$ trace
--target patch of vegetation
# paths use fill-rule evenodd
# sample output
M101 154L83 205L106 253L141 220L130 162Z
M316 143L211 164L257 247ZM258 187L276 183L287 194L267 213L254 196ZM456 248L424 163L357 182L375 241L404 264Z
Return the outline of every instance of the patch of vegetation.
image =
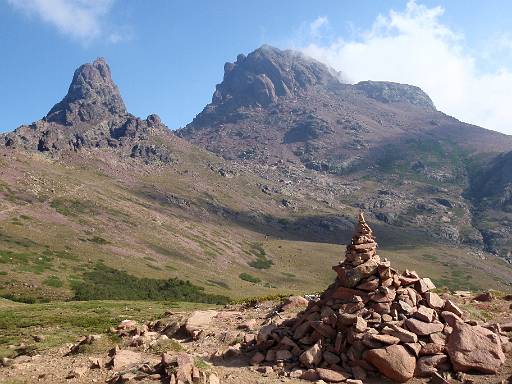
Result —
M154 344L150 347L151 351L155 353L159 354L171 351L177 352L181 352L185 351L185 348L177 341L173 339L169 339L165 340L160 339Z
M230 301L234 304L242 304L250 306L254 306L255 304L267 301L280 301L290 296L290 294L276 294L272 295L254 296L248 297L244 297Z
M53 257L52 256L60 259L73 260L79 260L79 257L70 252L66 249L67 250L53 250L47 249L41 253L45 256Z
M44 284L51 287L58 288L62 287L63 286L63 282L57 276L53 275L52 275L47 278L47 279L43 281L43 285Z
M161 318L164 312L170 309L185 310L205 309L215 307L207 304L152 301L93 301L71 302L54 302L46 304L34 304L28 305L0 300L0 357L12 357L13 350L9 348L9 344L19 344L31 339L30 335L40 334L45 337L43 342L31 345L39 351L74 341L77 335L84 334L100 334L106 332L110 328L119 324L120 319L128 318L141 322ZM86 349L85 352L104 351L114 344L119 344L115 336L106 336L91 345L92 351Z
M272 261L265 258L266 259L262 259L260 258L253 261L249 262L249 266L250 266L257 269L269 269L273 264L273 262Z
M0 271L0 276L6 276L8 273L5 271Z
M188 256L181 252L175 249L171 249L155 244L147 243L148 247L157 253L161 254L161 255L183 260L188 260L189 258Z
M148 263L147 262L146 266L152 269L160 271L163 269L158 266Z
M225 289L231 289L228 284L222 281L217 280L213 280L209 279L207 280L206 280L209 285L213 285L221 287Z
M239 276L240 279L248 282L255 283L260 283L261 281L261 279L257 277L251 275L247 273L241 273Z
M281 272L282 275L288 278L295 278L296 276L295 274L287 272Z
M272 260L267 259L265 250L261 242L255 242L251 243L249 253L257 257L257 259L253 261L249 262L249 266L258 269L269 269L273 264Z
M211 367L211 365L201 357L200 356L196 356L194 359L194 365L199 369L203 371L209 370Z
M97 264L92 271L85 272L83 275L83 281L78 281L72 284L75 300L95 300L108 299L135 300L170 300L221 304L225 304L229 302L229 298L225 296L208 294L204 292L204 288L196 286L189 282L174 278L166 280L161 279L139 278L121 271L108 267L102 264Z
M55 198L49 205L59 213L65 216L77 216L81 214L89 213L93 213L97 211L95 204L89 201L83 200L70 199L62 198Z
M423 254L422 257L423 259L431 261L437 261L438 259L439 258L435 255L427 254Z
M121 344L122 340L118 335L107 335L109 336L102 335L98 340L94 340L91 344L84 344L80 345L78 349L75 353L80 354L80 353L85 354L101 354L105 353L115 346Z
M6 294L2 294L0 297L14 302L26 304L47 303L49 302L49 299L45 297L39 297L23 295Z
M110 242L103 238L99 236L93 236L92 238L88 238L87 241L97 244L102 245L109 244Z
M458 268L450 263L443 263L443 265L450 268L450 275L447 273L443 274L440 279L433 279L434 284L439 288L445 287L452 291L459 290L464 290L477 291L479 287L472 282L473 276L469 273Z

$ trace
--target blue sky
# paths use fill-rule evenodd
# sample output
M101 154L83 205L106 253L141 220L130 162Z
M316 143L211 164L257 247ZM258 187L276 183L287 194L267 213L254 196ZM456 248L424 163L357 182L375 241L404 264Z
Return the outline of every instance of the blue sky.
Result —
M232 0L201 1L69 0L0 0L0 49L3 54L0 63L0 130L11 130L23 123L29 123L40 118L65 95L74 70L81 64L101 56L106 58L130 112L141 117L157 112L171 129L184 126L210 101L215 85L222 80L224 62L235 60L237 53L247 53L265 43L284 48L299 49L344 72L348 79L354 82L367 79L395 81L419 85L430 94L439 109L462 120L512 134L512 8L512 2L464 0L440 1L356 1L262 0L255 2Z

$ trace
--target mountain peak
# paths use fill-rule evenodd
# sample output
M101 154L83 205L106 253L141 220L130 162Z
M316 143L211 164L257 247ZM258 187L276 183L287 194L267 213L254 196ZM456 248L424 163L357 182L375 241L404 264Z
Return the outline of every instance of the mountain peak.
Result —
M92 123L100 121L112 115L123 115L127 113L125 106L119 91L112 79L110 69L104 58L98 58L94 62L81 65L75 72L66 96L49 111L45 119L50 122L54 122L65 125L71 125L82 122Z
M218 84L211 103L216 104L227 102L235 103L239 105L267 105L276 101L278 97L294 95L303 90L316 85L327 85L339 83L339 74L325 65L296 51L279 49L268 45L264 45L247 55L239 54L235 62L227 62L224 67L224 78L222 83Z

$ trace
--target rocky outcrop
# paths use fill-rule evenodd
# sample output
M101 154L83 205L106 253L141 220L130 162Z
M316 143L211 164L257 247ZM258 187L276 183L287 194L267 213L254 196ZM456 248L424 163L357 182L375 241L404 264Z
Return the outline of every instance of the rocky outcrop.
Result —
M385 103L405 103L417 106L430 110L435 111L435 107L432 101L428 95L418 87L410 85L391 82L379 81L363 81L356 84L355 88L363 92L366 96Z
M164 145L158 144L163 140L152 140L155 136L163 137L172 135L157 115L149 115L145 121L128 113L118 89L111 77L111 71L105 60L101 58L91 63L80 66L75 72L67 94L63 99L52 108L44 118L29 125L25 125L3 136L5 145L10 148L22 148L41 152L56 153L67 151L77 151L88 148L119 148L135 158L142 158L147 162L170 162L173 158Z
M278 325L270 323L263 327L257 337L255 347L260 358L254 361L277 362L276 356L287 356L283 359L289 365L308 369L303 377L315 380L319 377L326 377L325 369L336 372L347 378L359 379L369 373L379 373L397 382L405 382L414 377L440 377L452 368L458 372L477 371L494 374L505 361L500 342L504 336L495 332L496 327L491 325L486 328L472 321L463 321L464 312L452 301L444 299L431 290L436 289L430 278L422 278L414 271L399 272L392 268L389 261L379 257L373 232L361 213L351 242L347 247L344 261L333 267L337 274L335 282L315 301L310 302L307 308L295 317Z

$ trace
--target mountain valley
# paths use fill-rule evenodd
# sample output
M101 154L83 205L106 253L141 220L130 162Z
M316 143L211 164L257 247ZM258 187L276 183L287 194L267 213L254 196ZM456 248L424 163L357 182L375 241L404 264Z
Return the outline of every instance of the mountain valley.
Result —
M225 65L224 80L217 87L210 104L185 128L172 132L153 114L142 120L128 113L104 58L77 68L66 96L42 119L3 135L4 146L0 149L1 174L0 181L0 293L18 302L76 298L76 287L98 278L98 268L110 268L138 278L187 280L207 292L232 298L320 291L331 281L330 267L342 258L342 245L349 241L356 212L364 209L379 239L381 254L400 266L408 266L434 278L436 285L454 289L479 289L483 287L509 290L512 280L511 137L463 123L436 110L428 95L415 86L369 80L355 85L345 83L341 74L296 52L264 46Z

